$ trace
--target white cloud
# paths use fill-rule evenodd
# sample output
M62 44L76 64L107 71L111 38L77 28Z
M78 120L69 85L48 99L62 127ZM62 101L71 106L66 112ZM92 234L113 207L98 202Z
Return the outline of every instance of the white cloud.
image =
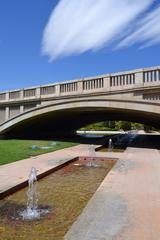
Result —
M127 29L133 20L141 13L149 7L153 0L84 0L61 0L53 11L46 26L44 30L43 37L42 51L44 55L48 55L51 60L60 57L76 54L80 54L90 50L94 51L105 46L110 44L113 41L119 38Z
M136 29L133 33L126 37L118 46L119 47L123 47L132 45L136 43L140 43L142 44L141 48L150 46L160 42L160 7L159 5L156 9L146 15L144 19L141 20L139 24L137 24Z

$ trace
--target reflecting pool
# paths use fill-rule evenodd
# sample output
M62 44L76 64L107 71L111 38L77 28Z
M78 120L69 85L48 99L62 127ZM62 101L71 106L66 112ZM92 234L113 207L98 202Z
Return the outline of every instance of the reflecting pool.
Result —
M26 220L22 220L19 216L19 212L23 211L26 207L26 188L23 189L11 195L0 201L0 239L11 240L27 240L31 239L36 240L62 240L64 236L83 209L98 187L106 175L114 165L115 161L111 160L95 160L95 164L100 164L101 168L88 168L84 167L84 163L86 164L88 160L79 160L75 162L79 165L78 166L73 162L37 182L37 189L39 194L38 198L39 198L38 204L41 209L48 209L48 213L37 220L32 221Z

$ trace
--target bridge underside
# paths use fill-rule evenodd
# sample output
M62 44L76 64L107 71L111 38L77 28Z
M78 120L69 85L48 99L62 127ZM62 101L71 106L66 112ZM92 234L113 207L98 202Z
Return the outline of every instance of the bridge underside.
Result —
M160 115L146 112L142 111L129 110L123 109L110 109L98 107L88 108L89 107L81 108L76 108L64 110L61 110L50 112L33 117L20 122L5 130L3 133L2 137L5 138L31 139L52 139L59 136L61 137L72 136L74 135L76 130L88 124L102 121L111 120L123 120L142 123L159 128L160 128Z

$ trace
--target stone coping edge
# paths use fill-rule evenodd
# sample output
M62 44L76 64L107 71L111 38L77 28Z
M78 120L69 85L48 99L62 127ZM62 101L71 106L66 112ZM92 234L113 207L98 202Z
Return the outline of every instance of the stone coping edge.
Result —
M106 160L113 162L114 161L115 163L118 159L119 158L105 157L93 157L83 156L79 156L62 163L59 165L47 170L46 171L41 173L37 175L37 180L41 179L49 175L66 166L70 163L79 160L86 160L91 158L95 160L97 159ZM24 181L20 183L19 183L12 187L8 189L7 189L0 193L0 200L1 200L6 197L25 187L28 185L28 179Z

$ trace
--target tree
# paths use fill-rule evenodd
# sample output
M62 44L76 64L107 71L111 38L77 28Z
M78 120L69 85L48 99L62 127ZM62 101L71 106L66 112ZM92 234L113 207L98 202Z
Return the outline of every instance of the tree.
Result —
M132 129L137 130L143 130L144 129L144 125L139 123L131 123Z
M117 121L116 124L116 128L120 130L121 129L123 129L125 131L131 130L131 122L123 121Z

